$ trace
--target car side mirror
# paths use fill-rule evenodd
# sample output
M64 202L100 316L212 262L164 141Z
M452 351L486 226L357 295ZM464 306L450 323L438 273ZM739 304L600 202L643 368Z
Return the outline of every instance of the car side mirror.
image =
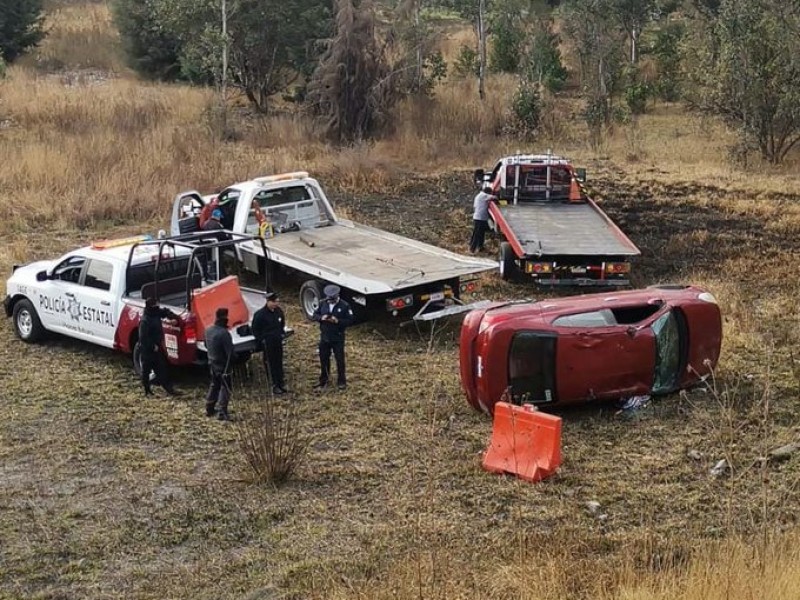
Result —
M576 168L575 171L575 175L577 180L582 183L585 183L587 179L587 175L586 170L585 168Z
M485 171L482 169L476 169L473 174L474 182L476 186L481 187L485 181Z
M633 338L636 336L638 329L634 326L629 326L626 331L629 337Z
M38 282L42 282L47 280L50 278L47 272L47 271L43 270L36 273L36 279Z

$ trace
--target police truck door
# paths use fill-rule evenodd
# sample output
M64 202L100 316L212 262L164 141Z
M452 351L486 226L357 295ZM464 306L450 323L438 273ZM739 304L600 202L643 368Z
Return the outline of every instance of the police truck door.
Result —
M113 347L120 307L120 295L116 292L122 284L123 270L118 264L99 259L91 258L87 266L82 283L80 318L80 323L91 341L107 347Z

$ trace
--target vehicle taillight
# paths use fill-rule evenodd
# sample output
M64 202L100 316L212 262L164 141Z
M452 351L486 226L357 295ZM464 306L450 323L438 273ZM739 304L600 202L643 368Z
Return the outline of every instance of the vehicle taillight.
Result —
M528 262L530 263L526 263L526 271L529 273L544 274L548 273L552 273L553 267L552 263Z
M474 293L478 288L478 281L471 281L465 282L460 284L460 289L459 287L461 293Z
M405 296L396 298L389 299L385 302L387 302L387 310L399 310L413 305L413 296L409 295Z
M197 340L197 329L195 320L193 317L189 317L184 323L183 331L185 340L187 344L196 344Z
M622 262L618 263L606 263L605 267L606 273L611 274L617 274L626 273L630 272L630 264L626 262Z

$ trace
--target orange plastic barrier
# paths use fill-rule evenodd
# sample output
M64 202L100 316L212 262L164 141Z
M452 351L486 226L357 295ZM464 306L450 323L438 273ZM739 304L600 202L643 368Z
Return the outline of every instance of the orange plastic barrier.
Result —
M214 323L216 310L223 307L228 308L229 313L228 324L229 328L249 322L249 311L243 299L237 276L229 276L209 285L192 291L192 311L197 319L198 339L204 339L205 329Z
M526 404L520 407L504 402L498 402L494 408L492 439L483 459L483 468L493 473L509 473L531 482L536 482L552 475L561 464L561 418L540 412L532 404Z

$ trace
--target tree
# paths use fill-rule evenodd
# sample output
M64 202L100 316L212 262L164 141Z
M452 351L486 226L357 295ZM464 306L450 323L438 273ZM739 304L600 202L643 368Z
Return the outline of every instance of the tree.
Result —
M515 73L519 70L526 33L526 16L528 16L529 0L496 0L493 4L489 17L490 28L492 39L490 58L490 63L493 70L499 72Z
M157 0L113 0L112 5L113 20L119 31L128 64L137 72L147 78L169 81L181 78L182 70L180 59L182 50L178 34L164 27L159 17Z
M401 70L406 92L412 94L430 94L437 83L445 77L447 68L441 52L436 49L436 39L429 21L422 12L423 0L400 0L397 8L395 21L386 34L397 42L399 56L397 64L393 66L394 70Z
M800 25L800 17L791 6L778 0L721 0L717 20L711 28L708 21L702 21L711 35L696 36L694 51L701 57L691 75L695 91L692 98L700 108L720 115L739 131L741 140L746 147L751 140L766 161L778 164L800 140L800 67L797 32Z
M564 32L572 41L579 60L580 78L584 94L587 99L587 115L591 115L590 127L596 127L609 124L612 114L612 99L622 80L622 69L624 53L624 36L614 19L614 15L608 11L607 4L601 0L572 0L561 8L564 19Z
M553 91L561 89L567 77L568 73L562 62L559 47L560 40L553 28L553 19L549 13L542 13L534 22L522 49L524 57L523 62L523 74L526 79Z
M640 36L645 26L652 19L655 6L655 0L613 0L610 4L610 9L625 31L629 41L629 47L630 51L629 58L631 64L636 64L639 59L639 42Z
M116 22L121 32L130 61L138 71L148 76L168 79L180 77L203 83L215 82L221 86L226 76L230 86L241 90L259 112L268 112L272 95L285 91L297 81L304 81L312 71L318 55L317 40L328 35L330 20L330 0L114 0ZM223 53L227 53L227 68L223 68ZM227 28L223 34L223 20Z
M397 75L390 67L387 55L387 42L379 39L377 17L372 0L335 0L335 34L329 41L309 83L308 99L326 134L335 141L342 142L361 140L375 133L388 122L390 109L399 96L396 84Z
M44 37L43 22L43 0L0 0L0 56L7 64L15 61L18 57L29 49L36 46Z
M457 12L464 18L472 22L473 26L478 42L478 51L477 53L478 61L479 97L483 100L485 97L485 80L487 72L487 7L491 9L491 3L487 0L452 0L451 4L453 9Z
M222 78L222 48L228 47L229 84L241 90L259 112L268 112L272 95L286 90L293 84L311 73L316 57L316 42L327 35L330 17L329 2L317 0L227 0L227 37L222 39L221 0L153 0L159 3L162 22L179 36L182 46L181 61L183 72L193 78L209 78L219 83Z

